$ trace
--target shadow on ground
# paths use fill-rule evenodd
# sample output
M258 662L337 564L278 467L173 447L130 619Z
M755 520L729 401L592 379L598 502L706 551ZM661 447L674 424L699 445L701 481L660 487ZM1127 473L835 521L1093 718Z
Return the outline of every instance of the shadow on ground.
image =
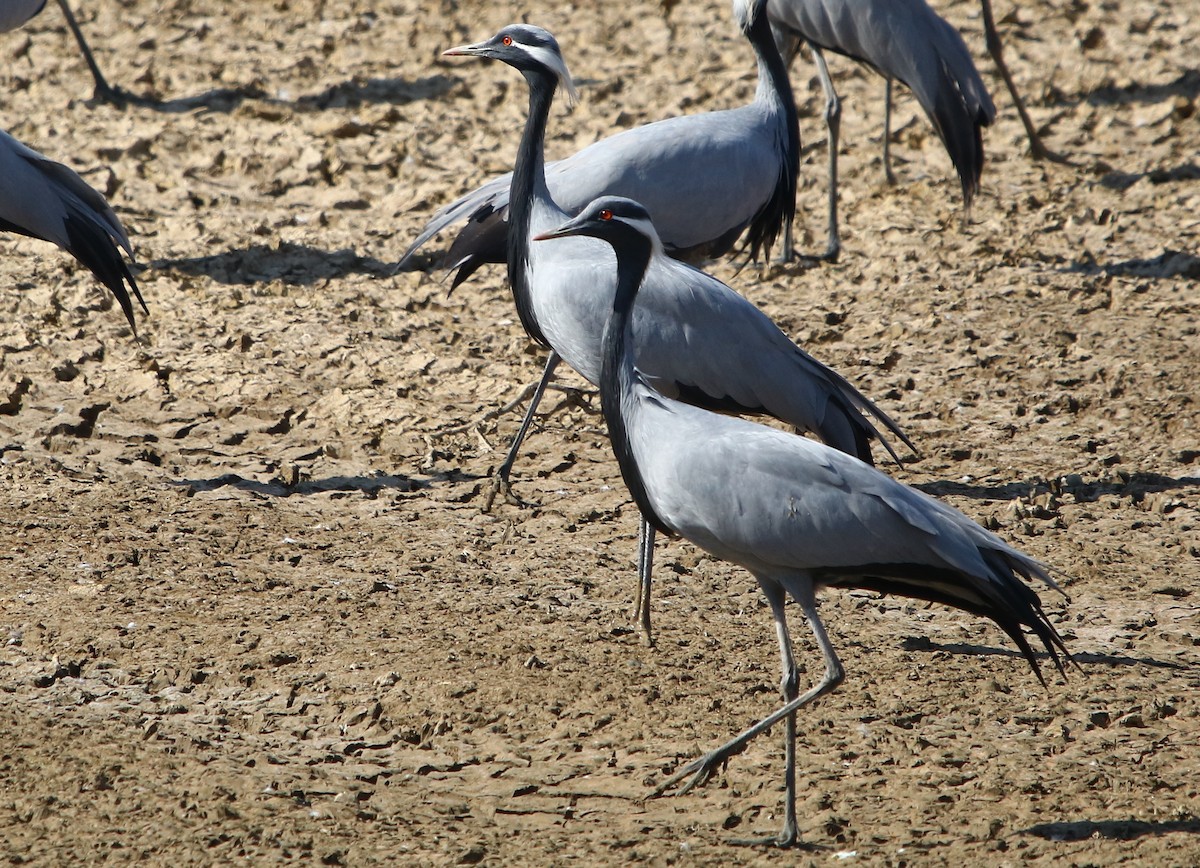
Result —
M412 80L397 78L354 78L328 87L318 92L291 98L270 95L261 83L218 88L191 96L163 99L117 89L128 106L164 113L176 114L200 111L227 113L235 110L248 100L260 101L273 106L307 112L331 109L356 108L366 104L404 105L415 101L440 97L453 89L459 80L442 74Z
M1055 841L1078 841L1093 838L1116 840L1132 840L1148 836L1155 836L1175 833L1200 834L1200 820L1193 815L1175 820L1158 822L1133 820L1083 821L1046 823L1027 828L1023 833Z
M427 477L415 477L382 473L368 476L335 476L318 479L300 480L292 483L276 478L266 482L248 478L231 473L208 479L183 479L170 484L187 488L190 494L213 491L226 486L258 495L283 498L337 492L357 492L376 497L384 491L411 492L426 489L435 483L472 481L477 478L456 470L447 473L433 474Z
M226 285L248 285L279 280L291 285L308 286L320 281L345 277L354 274L364 274L380 277L391 276L394 264L362 256L349 249L331 251L285 242L274 246L260 244L200 257L157 260L149 264L151 268L195 276L204 276Z

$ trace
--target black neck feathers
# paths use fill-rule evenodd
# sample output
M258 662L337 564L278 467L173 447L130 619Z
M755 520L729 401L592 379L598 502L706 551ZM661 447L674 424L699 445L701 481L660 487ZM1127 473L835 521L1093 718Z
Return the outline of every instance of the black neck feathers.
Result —
M632 408L631 398L636 375L629 340L634 300L652 255L652 245L650 239L629 227L617 238L611 240L617 255L618 275L613 311L605 326L602 341L602 364L600 380L601 403L615 455L624 481L644 518L659 532L669 535L675 534L656 513L651 503L631 445L623 408Z
M529 236L534 197L538 187L544 185L544 140L550 111L557 83L553 74L545 69L521 70L528 83L530 99L529 112L517 156L510 188L509 205L509 229L507 235L507 266L508 276L521 324L532 339L544 346L549 345L536 321L528 282Z
M785 63L776 45L765 10L755 18L746 34L760 62L760 76L764 69L771 88L777 96L785 123L784 139L780 143L783 159L777 183L770 199L755 216L747 230L747 245L752 259L757 259L760 253L768 252L781 231L794 219L801 146L797 111Z

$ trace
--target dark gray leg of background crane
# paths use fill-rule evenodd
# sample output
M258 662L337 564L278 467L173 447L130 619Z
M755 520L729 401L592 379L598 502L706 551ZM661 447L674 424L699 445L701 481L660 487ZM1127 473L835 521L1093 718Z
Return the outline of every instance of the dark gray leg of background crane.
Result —
M987 50L998 68L1011 95L1030 142L1031 155L1036 159L1045 159L1055 163L1071 164L1067 158L1050 150L1044 145L1031 120L1003 58L1003 47L996 29L990 0L981 0Z
M835 89L821 48L810 42L811 48L826 98L825 115L828 133L828 153L829 183L828 206L828 245L824 254L815 258L836 263L840 253L840 240L838 229L837 155L840 126L840 101Z
M652 635L650 616L650 603L654 545L655 541L655 529L640 515L638 558L638 572L639 582L634 614L635 622L639 624L647 645L653 647L654 643Z
M897 182L890 162L890 125L892 109L893 79L886 76L885 101L885 111L883 141L883 160L885 175L888 184L894 186Z
M57 0L69 27L77 42L94 79L95 85L93 99L115 105L121 105L138 100L136 97L119 88L115 88L109 85L100 70L73 14L65 0Z
M555 351L551 350L542 374L521 425L511 444L505 459L496 472L483 509L484 513L490 510L498 493L503 493L506 499L519 505L520 501L512 494L509 478L521 445L532 422L536 410L561 358Z

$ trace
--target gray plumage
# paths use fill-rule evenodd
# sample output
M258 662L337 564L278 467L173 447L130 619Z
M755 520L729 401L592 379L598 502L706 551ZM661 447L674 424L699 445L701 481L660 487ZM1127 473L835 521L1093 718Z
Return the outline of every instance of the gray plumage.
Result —
M790 847L799 838L795 809L795 713L805 704L835 689L845 674L817 613L816 592L825 587L865 589L941 603L991 619L1013 639L1040 680L1042 673L1024 630L1037 637L1060 672L1069 656L1060 636L1046 617L1036 593L1020 579L1039 580L1057 589L1046 568L949 506L893 480L855 458L821 444L744 420L720 415L662 396L636 362L638 290L658 242L647 211L629 200L606 196L542 238L594 237L610 243L616 252L617 285L603 339L602 406L622 475L643 515L662 531L677 534L718 557L743 566L754 575L772 607L781 653L783 706L724 745L683 769L655 791L660 795L690 776L684 791L707 780L715 770L773 724L786 718L785 817L782 833L770 843ZM798 602L825 660L825 675L802 696L785 614L786 595Z
M639 364L661 389L688 401L724 411L768 414L817 435L833 446L871 460L870 441L880 435L863 413L871 414L891 433L908 444L897 425L845 380L800 349L759 309L715 278L667 256L660 243L651 257L633 327ZM555 39L545 30L530 25L510 25L485 42L453 49L446 54L478 56L502 61L521 71L530 86L530 111L517 156L510 196L512 210L507 252L509 279L520 319L529 334L552 349L547 376L559 356L591 383L599 382L602 357L600 337L616 287L612 251L607 245L588 238L570 238L551 244L530 244L530 237L561 224L568 216L548 192L544 171L543 140L555 89L571 80ZM515 444L500 472L503 481L515 452Z
M801 40L812 46L826 97L826 118L829 131L830 189L830 245L825 256L836 258L839 246L836 211L836 165L840 104L820 51L832 51L863 63L889 79L900 80L912 90L942 141L959 176L965 204L968 209L979 187L984 158L982 129L993 121L996 109L959 33L923 0L767 0L767 14L785 57L792 58Z
M0 32L7 32L19 28L39 13L44 7L47 0L5 0L0 3Z
M656 215L667 250L684 259L727 253L744 230L752 257L769 250L779 232L789 229L793 214L800 145L794 103L786 72L762 12L766 0L733 0L735 18L756 52L759 84L753 102L735 109L671 118L621 132L590 145L571 157L546 165L548 191L562 209L573 214L598 195L607 193L636 196ZM456 269L455 286L484 263L504 261L511 174L494 178L442 209L432 218L403 255L398 266L402 268L422 245L443 229L466 220L447 256L447 267Z
M46 157L23 144L5 132L0 131L0 230L15 232L54 243L86 266L115 296L135 333L136 327L129 289L146 312L146 306L131 272L122 255L122 250L132 259L132 247L122 225L104 198L71 169Z

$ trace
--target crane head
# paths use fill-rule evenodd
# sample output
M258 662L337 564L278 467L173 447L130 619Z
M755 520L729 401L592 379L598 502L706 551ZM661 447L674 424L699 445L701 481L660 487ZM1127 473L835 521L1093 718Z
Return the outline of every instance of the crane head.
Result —
M533 240L544 240L572 236L589 236L603 240L617 247L621 240L632 237L634 233L648 240L655 246L661 246L649 212L640 203L624 197L614 196L601 196L590 203L580 213L557 228L535 236Z
M569 104L573 105L577 100L577 94L557 41L549 31L536 26L525 24L512 24L503 28L488 40L449 49L443 52L443 56L474 56L499 60L523 72L536 72L547 71L554 75L567 95Z

